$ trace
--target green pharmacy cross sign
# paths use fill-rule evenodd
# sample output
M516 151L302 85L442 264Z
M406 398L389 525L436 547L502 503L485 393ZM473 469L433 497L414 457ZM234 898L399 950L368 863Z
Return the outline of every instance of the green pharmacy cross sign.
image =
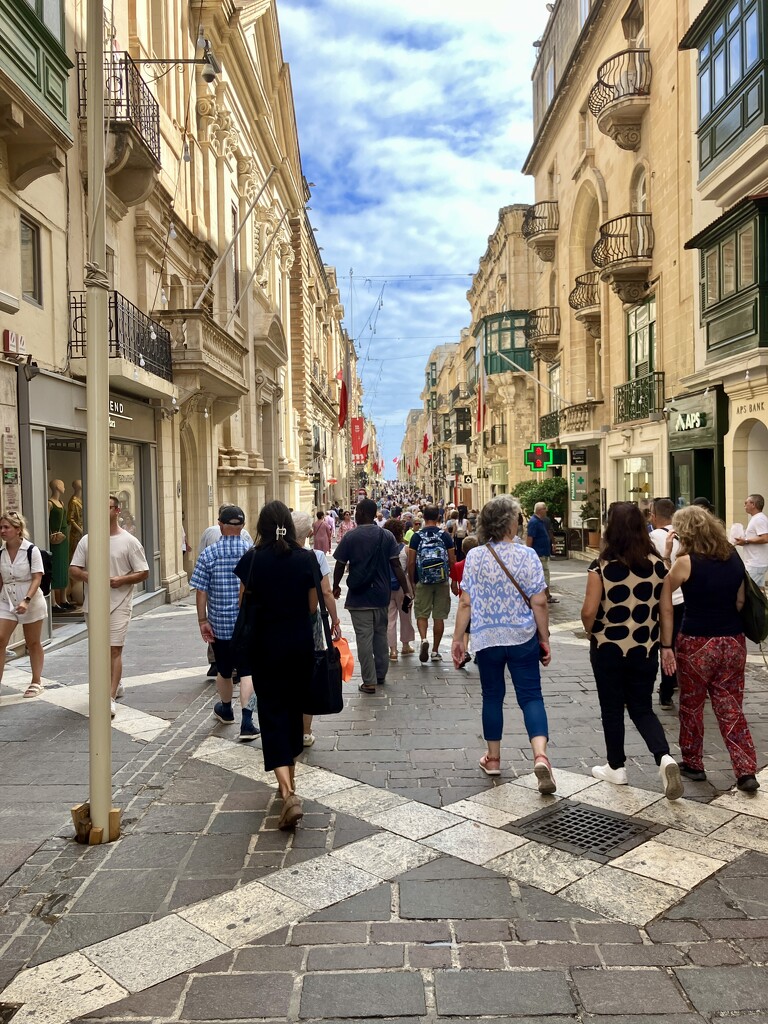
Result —
M532 443L524 454L524 460L526 464L532 472L545 472L553 462L554 455L552 449L547 445L543 443Z

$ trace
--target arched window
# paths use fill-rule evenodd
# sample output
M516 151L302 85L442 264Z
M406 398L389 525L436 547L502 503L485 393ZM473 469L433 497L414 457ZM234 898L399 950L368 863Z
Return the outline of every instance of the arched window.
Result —
M641 166L636 171L633 177L633 182L631 192L631 213L647 213L649 209L648 199L647 178L647 174L645 168Z

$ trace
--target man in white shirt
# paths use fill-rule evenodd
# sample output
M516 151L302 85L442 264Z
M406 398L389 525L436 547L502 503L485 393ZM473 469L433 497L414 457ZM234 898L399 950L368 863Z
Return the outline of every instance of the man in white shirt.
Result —
M768 518L764 513L764 497L759 494L750 494L744 503L745 509L750 518L743 538L737 538L735 542L738 546L744 547L743 555L745 566L750 576L759 587L764 587L766 575L768 568Z
M111 693L111 713L114 718L116 711L115 700L121 687L122 667L122 652L132 613L132 601L134 586L149 577L149 568L144 550L137 538L119 526L120 506L118 497L109 496L110 527L110 615ZM69 569L71 577L88 585L88 534L79 541ZM83 611L87 622L88 614L88 591L86 586L84 596Z
M670 526L676 507L670 498L658 498L652 502L650 516L653 529L649 536L659 554L664 560L665 566L670 569L677 557L680 545L676 535ZM672 696L678 685L676 672L666 676L662 667L659 691L659 703L662 708L669 709L673 707ZM684 611L684 597L681 588L677 588L672 594L673 614L673 636L671 642L673 646L681 627Z

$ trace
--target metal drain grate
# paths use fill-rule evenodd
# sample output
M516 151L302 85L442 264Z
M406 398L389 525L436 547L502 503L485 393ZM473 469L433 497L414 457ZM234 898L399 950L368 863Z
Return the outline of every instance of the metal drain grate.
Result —
M618 856L663 831L664 827L657 826L651 823L583 805L563 802L508 826L508 830L532 840L572 853L603 862Z

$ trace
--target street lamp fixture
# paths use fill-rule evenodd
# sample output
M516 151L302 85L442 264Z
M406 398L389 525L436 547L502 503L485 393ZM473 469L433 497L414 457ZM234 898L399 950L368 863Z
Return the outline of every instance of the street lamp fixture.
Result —
M152 80L156 81L167 74L173 69L188 65L202 65L203 69L201 73L203 80L211 84L222 71L221 65L211 50L210 42L205 38L201 28L197 42L198 48L204 50L201 58L174 59L168 58L138 59L133 62L137 64L158 66L160 70L152 76Z

